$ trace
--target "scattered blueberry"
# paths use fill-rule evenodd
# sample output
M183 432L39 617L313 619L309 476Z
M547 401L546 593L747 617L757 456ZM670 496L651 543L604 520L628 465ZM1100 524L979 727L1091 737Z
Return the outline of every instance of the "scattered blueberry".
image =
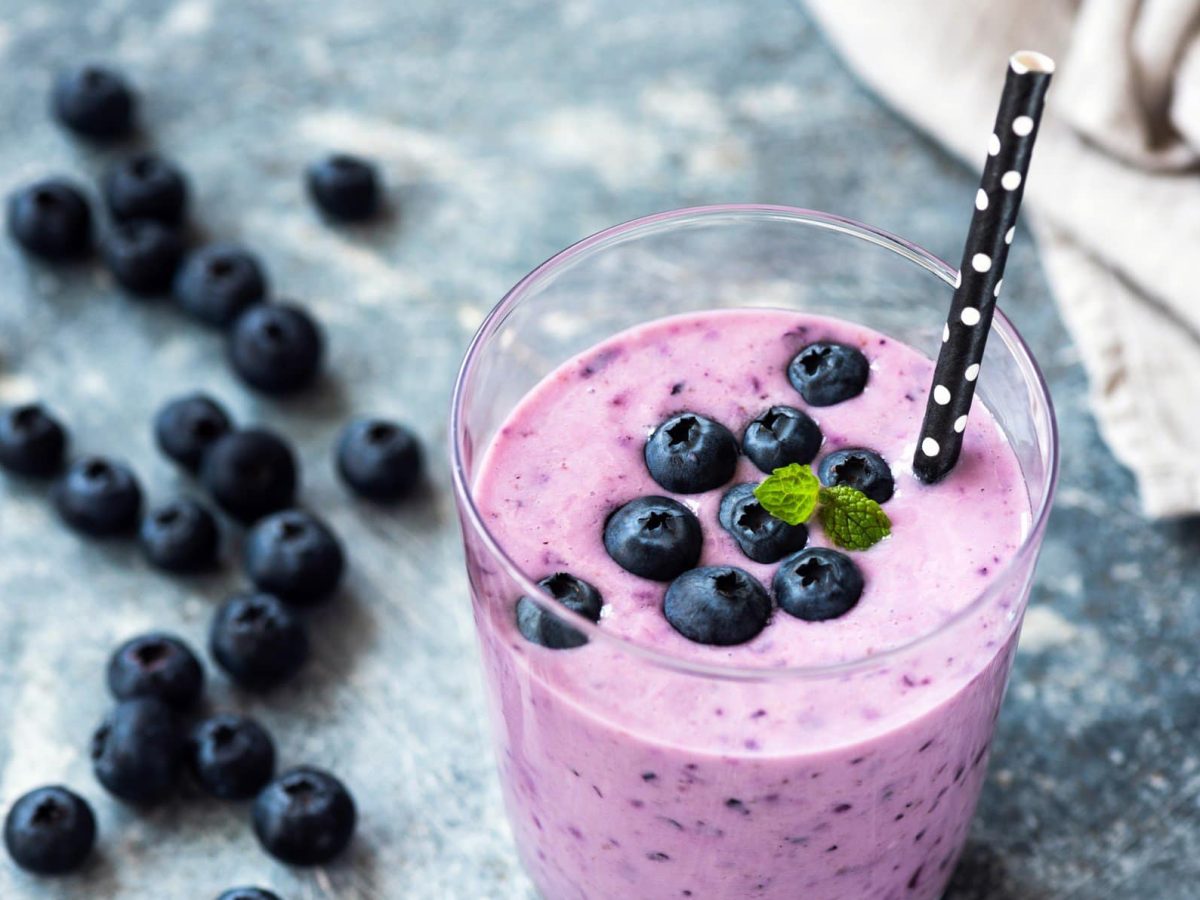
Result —
M753 420L745 429L742 446L745 454L759 469L767 474L793 463L804 465L810 463L817 453L823 441L821 430L815 421L804 412L789 406L774 406Z
M350 841L355 827L357 815L353 799L341 781L325 771L311 767L298 767L282 774L267 786L256 798L253 809L254 830L265 850L282 861L295 865L318 865L329 861L341 852Z
M142 697L120 702L99 727L92 738L91 755L96 776L102 785L117 798L136 805L152 805L166 799L173 789L182 759L183 743L175 714L171 708L157 699Z
M72 464L54 487L54 502L60 516L67 525L84 534L100 537L133 531L137 525L142 503L142 493L135 475L128 467L119 462L99 457L89 457Z
M817 406L827 406L837 404L860 394L866 385L869 375L869 362L863 353L854 347L827 341L818 341L805 346L791 362L788 369L788 377L793 386L810 405Z
M831 549L814 547L800 551L784 560L774 576L773 587L777 603L787 613L807 621L822 621L839 617L850 611L858 602L864 586L863 577L858 567L847 555Z
M242 886L224 891L216 900L281 900L276 894L263 888Z
M219 714L204 720L193 730L188 747L189 762L193 773L200 784L208 793L220 799L240 800L252 798L268 783L274 773L275 749L270 734L252 718L231 714Z
M4 842L9 855L22 869L42 875L63 874L79 868L91 852L96 838L96 821L90 805L76 793L62 786L46 786L26 793L17 800L7 814L4 825Z
M35 402L5 409L0 414L0 467L19 475L43 478L57 474L62 468L67 441L65 429L46 408Z
M528 597L520 597L516 609L516 620L519 631L529 641L551 649L571 649L587 644L587 637ZM562 605L595 623L599 621L603 601L600 593L593 585L568 573L560 572L538 581L538 585Z
M220 542L220 531L215 517L205 506L189 498L173 500L152 509L143 519L140 531L140 542L144 555L151 564L165 571L183 574L210 570L216 566Z
M747 557L759 563L774 563L787 555L803 548L807 543L808 533L805 524L792 526L766 512L754 495L755 484L740 484L731 489L724 495L719 510L719 523L734 539Z
M107 669L107 682L110 692L119 700L147 697L157 699L179 711L185 711L198 701L203 691L204 676L201 664L188 646L177 637L163 633L150 633L133 638L122 644L110 658Z
M681 413L664 422L652 433L645 446L644 455L646 464L653 479L666 490L678 493L699 493L719 487L732 479L738 461L739 449L734 435L723 425L696 413Z
M322 211L331 218L347 221L356 221L370 218L378 209L380 192L377 171L371 163L361 158L346 154L334 154L311 165L306 172L306 183L310 196Z
M218 609L210 630L209 643L211 655L236 683L251 689L266 689L289 678L299 670L308 657L309 642L304 625L277 597L263 593L235 595Z
M9 196L7 208L7 224L12 237L28 252L51 262L74 260L87 255L92 247L92 223L90 207L82 191L66 179L53 178L37 182L20 189Z
M199 248L187 257L179 271L174 284L174 295L181 307L199 320L223 328L233 323L243 311L265 300L267 293L267 280L261 264L255 255L244 249L230 244L218 243Z
M771 613L771 600L767 591L753 576L739 568L727 566L693 568L672 581L665 595L663 609L668 622L688 640L714 646L730 646L747 642L760 633L766 625Z
M56 117L65 126L77 134L94 139L111 139L124 136L131 130L135 103L134 93L122 75L114 70L96 65L87 65L62 71L57 77L52 92L52 106Z
M198 469L208 448L217 440L230 431L233 423L226 411L216 400L202 393L193 393L169 401L155 416L154 431L157 443L164 454L187 469L194 470Z
M378 501L388 501L400 499L411 493L421 478L424 457L420 445L414 433L400 424L380 419L360 419L352 422L344 428L339 438L336 451L336 463L339 474L356 493L365 498Z
M106 264L118 284L129 292L139 296L154 296L168 292L184 254L184 244L175 229L153 220L134 220L115 225L104 242L104 256Z
M185 176L179 167L169 160L152 153L142 153L119 162L106 175L103 187L105 201L112 218L117 221L142 220L154 220L169 226L178 226L183 220L188 191Z
M603 537L605 548L611 558L628 571L645 578L660 581L669 581L694 566L699 561L703 540L700 522L690 510L675 500L658 495L633 499L614 512L606 521Z
M824 486L847 485L855 488L877 503L884 503L892 497L894 492L894 478L887 463L877 452L862 448L848 448L832 452L823 459L818 468L818 477Z
M324 599L334 592L340 581L344 568L344 553L339 540L325 523L311 514L296 508L272 515L259 521L250 531L245 540L244 558L247 575L257 588L286 602L299 605L311 605Z
M269 394L287 394L302 389L312 382L319 369L323 352L323 339L319 327L308 313L293 304L260 304L247 310L235 322L230 335L229 352L234 369L241 379L253 388Z
M202 481L215 500L228 514L248 523L292 505L298 478L296 459L288 444L275 433L262 429L245 429L231 432L217 439L204 456L201 471Z

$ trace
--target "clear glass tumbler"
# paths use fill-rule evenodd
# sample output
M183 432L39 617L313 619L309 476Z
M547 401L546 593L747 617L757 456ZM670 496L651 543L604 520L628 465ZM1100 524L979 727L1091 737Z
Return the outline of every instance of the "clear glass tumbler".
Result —
M589 639L585 654L532 651L515 630L514 603L521 595L552 603L506 554L472 500L483 452L516 403L551 370L604 338L648 320L683 312L746 306L773 307L833 315L873 327L934 356L957 272L919 247L867 226L823 213L775 206L722 206L666 212L612 228L567 248L521 280L491 312L470 346L456 387L451 421L454 477L501 781L517 850L545 900L694 897L709 900L939 897L961 850L985 774L990 741L1008 677L1057 476L1058 448L1051 400L1036 364L1011 322L997 313L979 391L1018 455L1032 511L1023 544L988 587L937 630L899 647L835 666L768 670L697 664L629 643L554 604L553 609ZM750 717L783 711L807 724L767 751L713 744L693 727L699 709ZM638 690L611 691L605 674L619 670ZM875 703L885 682L892 698L901 679L900 702ZM917 585L909 602L923 602Z

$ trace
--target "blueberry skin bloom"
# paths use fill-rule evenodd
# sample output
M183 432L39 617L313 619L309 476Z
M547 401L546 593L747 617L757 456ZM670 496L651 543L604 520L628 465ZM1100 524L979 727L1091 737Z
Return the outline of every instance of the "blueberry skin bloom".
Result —
M773 579L773 589L777 602L781 609L793 616L811 622L823 621L840 617L853 609L860 599L864 585L863 576L857 565L846 555L835 550L815 547L803 550L789 557L782 562Z
M767 513L754 495L755 484L740 484L729 490L723 498L719 510L719 523L734 539L747 557L759 563L774 563L790 553L800 550L806 545L808 537L807 527L803 524L793 526Z
M280 898L274 893L265 889L254 887L243 886L224 891L216 900L280 900Z
M252 798L269 782L274 772L276 754L274 744L268 732L257 722L251 718L230 714L220 714L204 720L193 730L188 747L189 763L194 776L206 792L220 799L240 800Z
M90 854L96 838L96 822L91 806L81 797L63 786L46 786L26 793L16 801L7 814L4 825L4 844L11 858L23 869L41 875L59 875L78 869Z
M877 452L862 448L846 448L829 453L821 462L818 468L818 479L827 487L845 485L855 488L877 503L886 503L894 494L894 478L886 461Z
M518 629L523 636L531 642L550 649L572 649L587 644L587 637L528 597L521 597L516 605L516 618ZM543 579L537 584L562 605L595 623L599 621L603 602L600 592L590 583L565 572L559 572Z
M48 262L61 262L77 260L88 255L92 246L92 220L90 208L82 191L65 179L54 178L37 182L18 190L9 196L7 207L7 226L12 237L26 251Z
M630 501L610 515L604 527L603 540L608 555L626 570L641 577L658 581L669 581L695 565L699 559L703 542L702 528L696 516L686 507L672 499L660 496L648 496Z
M297 305L272 303L255 306L243 313L233 325L229 342L229 354L234 370L247 385L264 393L278 395L293 393L309 385L317 375L323 354L323 337L315 320Z
M335 460L337 469L344 482L357 494L366 499L382 502L399 500L411 494L421 478L423 467L423 455L420 444L412 431L397 423L371 417L354 421L344 428L338 440Z
M850 346L826 341L818 341L805 346L791 362L788 369L788 376L792 385L810 405L822 407L840 403L859 395L865 387L869 376L869 362L862 352Z
M115 226L104 243L104 258L108 268L119 285L132 294L143 298L168 293L184 253L183 241L172 228L156 221L147 219L124 222Z
M742 447L745 454L759 469L767 474L793 463L804 465L810 463L819 450L824 438L817 423L803 411L787 406L774 406L756 418L746 427L743 437Z
M171 708L157 699L142 697L120 702L99 727L93 736L91 750L94 771L102 786L119 799L135 805L149 806L164 801L173 790L181 764L184 745L175 714Z
M375 166L362 158L347 154L334 154L311 165L306 172L306 184L310 196L324 214L331 218L343 221L358 221L373 217L379 206L379 180Z
M201 664L189 647L180 639L170 634L155 632L130 639L117 648L110 658L107 669L107 682L111 693L119 700L148 697L157 699L179 711L185 711L198 701L203 691L204 677Z
M67 442L67 431L48 410L39 404L33 403L9 408L0 413L0 467L15 474L36 478L46 478L57 474L62 468Z
M188 256L179 271L174 284L174 293L177 303L187 312L204 323L219 327L226 327L235 321L242 312L266 299L268 288L267 279L261 263L255 255L240 247L225 243L216 243L200 248Z
M55 80L51 98L53 114L63 125L80 136L100 140L123 137L131 131L135 102L134 93L122 75L113 69L96 65L87 65L62 71Z
M259 521L247 535L244 554L246 572L251 581L262 591L275 595L285 602L305 606L315 604L325 599L335 591L343 574L345 561L342 545L328 526L318 518L301 510L294 509L275 514Z
M687 494L704 492L722 486L732 478L737 464L739 452L736 438L725 426L701 415L686 412L674 416L661 424L652 434L645 445L644 456L650 474L658 484L668 491Z
M186 178L179 167L169 160L152 153L142 153L117 163L106 175L103 189L105 202L113 219L119 222L134 220L154 220L168 226L178 226L183 219L188 193Z
M130 532L136 528L142 506L142 493L136 477L130 469L122 463L98 457L89 457L74 463L54 487L54 502L61 519L70 527L80 533L95 537L103 537Z
M219 506L230 515L247 523L292 505L298 479L297 464L292 450L280 436L264 429L245 429L224 435L215 441L204 456L201 472L201 480Z
M739 568L728 566L694 568L676 578L667 589L663 606L664 615L675 630L690 641L715 646L730 646L745 643L759 634L767 624L771 613L771 599L765 588L750 574Z
M237 594L218 609L211 626L209 638L210 654L232 679L243 687L253 690L266 690L293 676L302 666L308 657L309 641L304 625L278 598L268 594Z
M154 421L154 431L156 442L163 453L178 464L190 470L198 469L209 447L232 429L232 420L224 408L214 399L204 393L193 393L176 398L168 402L157 414Z
M357 814L353 799L343 784L328 772L313 767L297 767L279 776L260 793L253 806L254 830L262 846L273 856L292 865L317 865L330 861L347 846L355 829Z
M218 560L220 533L216 518L206 507L191 499L178 499L156 507L143 520L140 532L140 544L147 559L154 566L165 571L182 574L193 573L214 568Z

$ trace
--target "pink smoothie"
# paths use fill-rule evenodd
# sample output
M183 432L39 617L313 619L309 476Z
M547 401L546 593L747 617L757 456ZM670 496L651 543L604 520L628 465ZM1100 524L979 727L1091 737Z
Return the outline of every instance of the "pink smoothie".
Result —
M712 312L652 322L615 336L560 367L523 398L489 447L473 491L476 503L498 544L533 581L561 570L587 580L603 593L602 635L573 650L551 650L527 642L514 627L514 585L468 540L469 561L506 799L522 859L546 900L630 898L934 898L941 894L959 851L984 777L988 747L1011 661L1025 585L1007 566L1031 526L1028 496L1014 453L982 402L973 410L960 463L945 481L930 488L914 480L909 465L932 372L932 361L884 335L850 323L771 309ZM660 422L684 410L721 421L739 437L747 423L773 404L803 408L819 423L825 439L816 460L841 447L867 447L883 455L895 475L896 493L886 504L893 535L871 549L851 554L866 582L859 604L839 619L809 623L776 610L762 634L736 647L691 643L674 630L661 612L665 586L623 571L605 552L601 532L610 512L634 497L667 493L652 480L643 461L644 440ZM787 364L803 346L820 338L857 346L872 363L868 385L860 396L830 407L808 408L786 378ZM674 497L695 511L705 531L702 565L739 565L769 586L776 566L752 562L716 521L722 490ZM731 484L765 477L744 457ZM808 546L829 546L814 524Z

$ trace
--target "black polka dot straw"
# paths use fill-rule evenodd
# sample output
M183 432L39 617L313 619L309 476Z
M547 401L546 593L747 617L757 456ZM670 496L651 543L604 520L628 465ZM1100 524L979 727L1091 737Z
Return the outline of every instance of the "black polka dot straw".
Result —
M1047 89L1055 66L1049 57L1033 51L1019 51L1010 57L1006 80L987 157L948 318L914 458L914 473L925 483L936 483L950 472L958 460L977 381L1019 209Z

